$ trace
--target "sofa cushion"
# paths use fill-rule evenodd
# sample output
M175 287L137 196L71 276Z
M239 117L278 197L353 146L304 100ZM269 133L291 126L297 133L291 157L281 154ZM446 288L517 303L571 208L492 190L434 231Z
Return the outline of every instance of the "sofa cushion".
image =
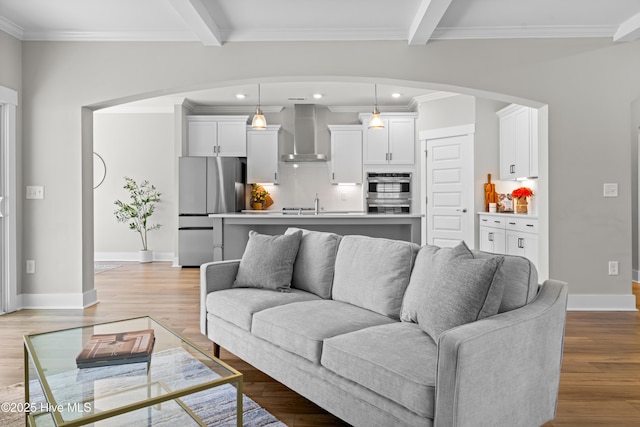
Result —
M298 231L302 231L302 237L293 268L292 287L313 293L325 299L331 298L331 290L334 276L336 256L341 236L333 233L312 231L295 228L288 228L284 234L290 234Z
M436 342L442 332L455 327L497 314L504 288L504 281L495 280L497 271L504 259L501 255L484 259L454 259L444 262L439 268L431 285L426 287L425 299L421 307L418 311L418 323L421 329L428 333Z
M464 242L463 242L452 248L441 248L437 246L427 245L423 246L417 255L414 266L408 286L404 296L401 312L401 320L417 323L418 319L417 314L422 304L426 299L425 295L426 291L432 284L437 271L440 265L448 260L457 259L470 259L474 256Z
M209 293L206 298L206 308L208 313L212 313L221 318L247 331L251 330L252 319L254 314L268 308L291 303L303 301L320 300L318 296L304 291L292 289L290 293L275 292L270 290L246 288L239 288L237 289L227 289Z
M409 282L411 271L419 246L408 242L360 236L345 236L341 239L336 259L332 298L336 300L346 302L397 319L399 318L403 295Z
M504 260L497 273L496 280L504 282L504 291L501 304L498 312L501 313L522 307L532 301L535 297L539 288L537 271L534 264L526 258L520 256L504 255ZM472 251L475 258L482 259L495 256L495 254L477 251Z
M251 331L255 336L266 340L286 350L319 364L322 351L322 344L324 339L372 326L395 322L387 317L346 303L328 300L294 303L265 310L254 315Z
M405 407L423 417L433 418L434 412L437 347L433 340L419 328L417 324L405 322L395 322L391 324L373 327L327 339L324 343L321 362L324 367L377 393Z
M247 287L271 289L286 292L290 289L294 263L302 235L301 231L285 235L272 236L260 234L252 230L249 234L249 239L241 260L233 287Z

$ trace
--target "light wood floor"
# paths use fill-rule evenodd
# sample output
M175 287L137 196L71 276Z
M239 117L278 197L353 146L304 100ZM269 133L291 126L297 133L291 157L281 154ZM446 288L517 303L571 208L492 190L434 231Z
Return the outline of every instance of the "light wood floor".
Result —
M566 334L557 418L544 427L640 426L640 313L627 313L568 312ZM148 314L156 317L209 351L212 345L199 331L199 270L172 268L169 263L156 263L150 264L126 263L120 268L95 275L100 304L85 310L25 310L0 317L0 387L22 381L23 377L22 335ZM245 393L289 426L345 426L339 420L223 349L221 358L245 374ZM634 284L634 294L640 295L640 287Z

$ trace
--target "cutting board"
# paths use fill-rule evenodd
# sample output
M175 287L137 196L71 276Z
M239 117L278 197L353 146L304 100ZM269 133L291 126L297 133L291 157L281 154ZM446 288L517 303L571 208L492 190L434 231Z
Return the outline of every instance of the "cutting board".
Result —
M491 184L491 174L487 174L487 182L484 187L485 189L485 209L488 213L489 209L489 203L498 203L498 196L495 190L495 184Z

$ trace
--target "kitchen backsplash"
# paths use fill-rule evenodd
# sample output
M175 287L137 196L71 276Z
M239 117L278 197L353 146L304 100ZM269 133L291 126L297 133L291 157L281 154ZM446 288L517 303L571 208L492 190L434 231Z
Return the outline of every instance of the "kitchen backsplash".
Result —
M264 185L265 189L270 193L275 203L268 210L279 210L286 207L294 207L313 208L315 195L317 192L320 202L320 208L326 211L364 211L363 185L331 185L330 180L329 162L320 163L279 163L279 185Z
M501 194L510 194L514 189L522 187L526 187L530 188L534 192L534 196L530 198L529 203L529 213L533 215L537 215L537 201L536 197L538 193L538 179L530 179L528 180L515 181L513 180L501 180L493 181L495 184L496 193Z

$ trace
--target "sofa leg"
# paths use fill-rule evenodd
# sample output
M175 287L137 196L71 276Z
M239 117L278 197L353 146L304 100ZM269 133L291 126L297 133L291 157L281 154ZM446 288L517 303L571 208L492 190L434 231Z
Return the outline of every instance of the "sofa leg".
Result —
M220 347L218 343L213 342L213 355L214 357L219 359L220 357Z

